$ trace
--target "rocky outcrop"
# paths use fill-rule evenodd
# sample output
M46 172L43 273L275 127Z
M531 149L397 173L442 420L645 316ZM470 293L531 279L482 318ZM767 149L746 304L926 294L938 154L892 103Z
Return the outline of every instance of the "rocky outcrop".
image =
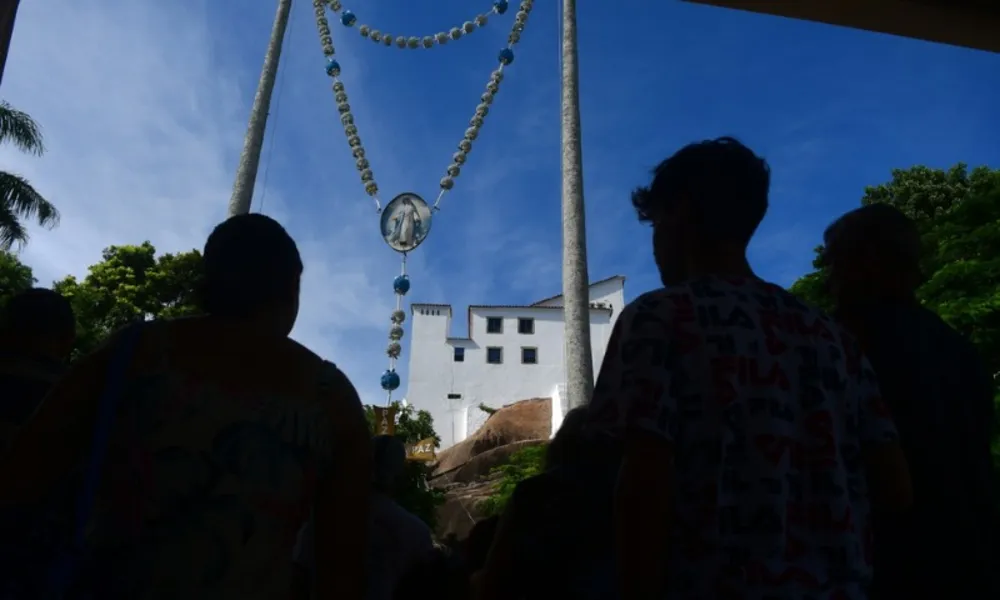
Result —
M475 456L492 449L525 440L549 439L551 432L551 398L536 398L521 401L502 407L489 417L480 429L461 442L438 453L438 459L434 474L440 474L453 470L465 464Z
M481 428L462 442L440 452L430 481L431 485L445 491L445 502L438 510L438 539L454 537L464 538L476 522L484 517L480 504L492 494L498 478L493 469L507 462L512 454L524 448L547 443L551 432L551 400L546 397L521 401L505 406L490 416Z

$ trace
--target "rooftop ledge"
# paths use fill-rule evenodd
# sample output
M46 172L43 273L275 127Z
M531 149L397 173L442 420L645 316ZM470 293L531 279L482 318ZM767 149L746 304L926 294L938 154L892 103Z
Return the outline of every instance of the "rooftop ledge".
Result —
M1000 3L996 0L682 0L688 2L817 22L992 52L1000 52Z

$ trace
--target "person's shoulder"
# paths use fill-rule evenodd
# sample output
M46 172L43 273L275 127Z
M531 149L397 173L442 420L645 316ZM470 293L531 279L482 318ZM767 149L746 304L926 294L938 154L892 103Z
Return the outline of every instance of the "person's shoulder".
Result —
M392 515L393 527L404 528L408 533L416 539L426 537L431 540L432 532L430 526L419 517L408 510L391 498L379 495L373 496L373 510L380 511L387 515Z
M684 296L684 290L682 286L667 288L660 288L641 294L626 305L623 309L619 319L631 319L641 315L651 315L668 313L675 304L677 299Z
M559 486L560 480L557 474L553 471L545 471L525 479L518 483L513 492L512 500L518 505L527 504L533 504L539 500L547 497L551 494L552 490Z
M933 347L942 355L950 356L954 362L964 370L978 375L986 370L980 350L968 337L950 325L937 313L925 307L919 307L927 327L933 331Z

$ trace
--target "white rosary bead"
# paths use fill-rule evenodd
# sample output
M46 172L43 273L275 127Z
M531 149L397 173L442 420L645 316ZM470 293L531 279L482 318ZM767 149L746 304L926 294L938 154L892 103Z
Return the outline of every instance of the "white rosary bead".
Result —
M482 14L446 32L423 36L393 36L363 24L357 24L357 19L351 11L345 11L340 0L313 0L317 28L324 54L327 58L327 74L334 78L333 88L335 100L347 140L366 193L375 199L376 206L381 208L377 196L379 190L355 123L344 85L339 79L340 65L334 58L335 51L331 33L325 13L325 5L339 15L342 24L349 27L356 26L361 36L390 47L395 44L399 48L430 48L436 45L445 45L450 40L457 40L488 24L488 14ZM440 181L441 193L434 205L435 209L445 193L453 188L484 123L503 79L503 68L514 61L512 46L519 42L534 0L522 0L509 35L507 48L502 49L499 55L500 66L493 71L463 137L446 170L446 174ZM386 348L392 362L400 355L401 349L397 342L403 337L402 319L396 321L394 313L394 325L390 329L390 345ZM493 9L489 14L504 14L508 7L508 0L495 0Z
M430 48L436 45L445 45L450 40L458 40L484 26L488 23L488 15L481 14L468 21L464 22L461 26L452 28L448 31L426 36L409 36L395 37L380 33L369 25L363 24L358 26L359 33L362 37L372 39L377 42L383 41L386 46L395 45L400 48L415 49L421 47ZM356 25L357 19L353 12L344 9L341 2L332 0L328 2L330 10L340 16L341 23L345 26L350 27ZM325 15L324 0L315 0L314 5L317 18ZM496 4L489 14L501 14ZM524 12L524 2L517 14ZM505 3L503 12L507 11ZM330 35L328 29L325 35Z

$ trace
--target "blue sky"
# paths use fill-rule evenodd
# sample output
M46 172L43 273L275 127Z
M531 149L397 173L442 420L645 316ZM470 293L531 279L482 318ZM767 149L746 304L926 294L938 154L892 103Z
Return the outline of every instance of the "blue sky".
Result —
M1000 78L1000 56L845 29L668 1L643 3L642 12L582 1L579 20L586 200L591 279L623 273L629 298L656 285L647 229L635 222L628 191L647 181L649 168L689 141L734 134L768 159L773 171L771 209L751 249L759 273L786 286L807 270L825 224L857 204L865 186L884 182L893 168L923 164L943 168L960 161L1000 167ZM36 231L23 256L44 283L68 273L82 275L106 245L152 240L164 252L200 246L209 228L223 217L276 3L193 0L159 3L111 0L82 7L70 0L22 5L1 96L39 118L50 150L41 160L0 148L0 166L26 175L63 210L63 223L53 231ZM274 101L254 207L283 221L300 242L307 265L303 312L295 337L344 367L368 401L376 401L398 257L379 238L377 216L355 172L330 89L310 2L295 0ZM555 2L538 0L491 112L455 188L444 200L430 237L410 258L411 301L451 303L462 313L468 303L524 303L560 291L560 230L559 29ZM403 50L376 45L331 19L335 45L361 136L385 200L409 190L431 200L482 92L513 19L513 9L467 38L432 50ZM346 4L362 22L395 34L423 35L449 28L490 9L489 0L409 3L369 0Z

